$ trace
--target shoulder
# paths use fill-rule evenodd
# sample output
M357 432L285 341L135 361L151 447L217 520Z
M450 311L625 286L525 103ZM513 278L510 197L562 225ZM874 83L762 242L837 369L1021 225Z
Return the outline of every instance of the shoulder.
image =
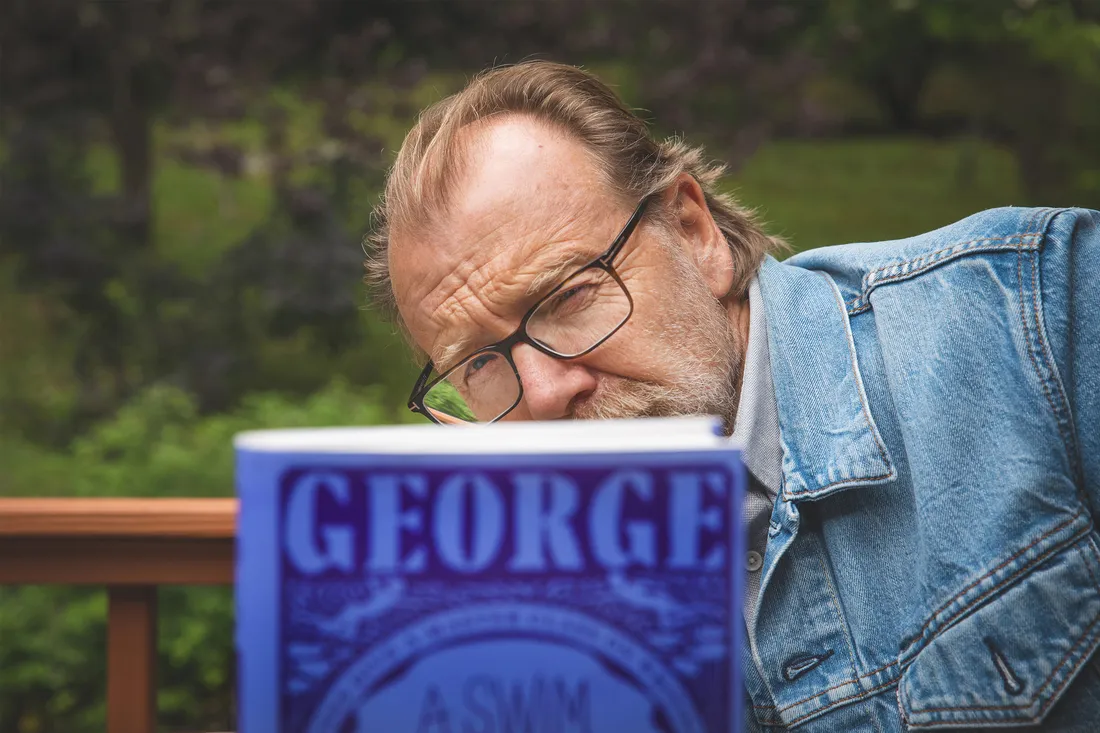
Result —
M910 280L964 259L1015 252L1040 250L1049 244L1057 247L1070 246L1077 220L1083 217L1095 219L1097 212L1081 209L1004 207L982 211L939 229L904 239L867 243L855 243L822 248L800 253L786 260L784 264L828 273L837 285L851 314L868 308L872 291L889 284Z

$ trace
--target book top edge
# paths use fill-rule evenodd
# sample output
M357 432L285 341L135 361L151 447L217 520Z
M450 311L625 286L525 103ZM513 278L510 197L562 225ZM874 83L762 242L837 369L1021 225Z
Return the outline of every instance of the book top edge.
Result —
M383 454L490 454L658 452L725 450L735 447L723 433L721 419L709 416L651 418L587 421L521 422L464 426L414 425L367 427L339 427L250 431L235 435L234 446L238 451L255 452L348 454L360 453Z

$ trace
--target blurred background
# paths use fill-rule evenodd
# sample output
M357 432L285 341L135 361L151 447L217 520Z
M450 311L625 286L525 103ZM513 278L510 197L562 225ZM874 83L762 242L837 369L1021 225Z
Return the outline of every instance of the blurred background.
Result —
M365 305L361 244L388 165L417 112L487 66L538 57L585 65L611 83L664 134L682 133L731 165L728 186L797 249L918 234L987 207L1006 205L1100 206L1100 1L1088 0L930 2L918 0L514 0L147 0L7 0L0 19L0 495L216 496L233 494L231 436L243 428L409 422L403 406L416 370L390 325ZM104 729L105 596L100 590L0 586L0 732L79 733ZM229 730L235 726L230 589L161 590L159 711L164 731Z

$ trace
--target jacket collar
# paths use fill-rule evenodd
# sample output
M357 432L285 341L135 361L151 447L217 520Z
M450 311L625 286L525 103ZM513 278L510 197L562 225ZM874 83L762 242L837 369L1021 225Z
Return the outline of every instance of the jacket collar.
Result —
M788 501L820 498L844 489L887 483L898 475L871 413L860 373L850 322L837 286L827 274L786 265L768 256L760 269L759 280L767 319L770 356L783 448L783 497Z

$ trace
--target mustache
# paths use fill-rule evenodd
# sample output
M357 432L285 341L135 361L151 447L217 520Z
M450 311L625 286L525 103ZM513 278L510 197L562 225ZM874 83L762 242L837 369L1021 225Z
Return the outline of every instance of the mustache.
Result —
M603 379L595 393L574 405L571 415L572 419L610 419L648 417L667 417L693 413L696 400L693 395L685 394L685 390L653 383L617 377Z
M731 354L730 362L723 368L702 368L667 385L605 374L594 392L587 397L574 403L568 417L574 419L616 419L694 415L714 415L721 418L726 436L732 433L740 394L740 375L742 359L739 354Z

